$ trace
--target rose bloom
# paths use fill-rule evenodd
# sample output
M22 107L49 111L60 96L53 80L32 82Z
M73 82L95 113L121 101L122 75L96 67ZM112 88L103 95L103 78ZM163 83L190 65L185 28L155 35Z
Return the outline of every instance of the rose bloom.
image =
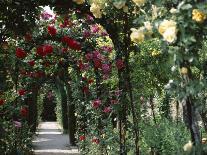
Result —
M193 147L193 143L190 141L183 146L183 150L186 152L190 152L191 151Z
M177 39L177 31L178 31L177 29L176 22L172 20L164 20L159 26L158 30L161 35L163 36L164 40L170 43L172 43L176 41Z
M57 31L55 27L53 26L48 26L47 30L48 28L48 32L51 36L55 36L57 33Z
M72 1L80 5L81 4L85 3L85 0L74 0Z
M92 102L92 107L96 109L101 105L101 100L97 99Z
M81 50L81 46L80 42L77 41L67 36L63 36L65 37L62 37L61 41L64 43L66 43L71 49L76 50Z
M102 70L104 74L105 72L105 74L110 72L110 68L111 69L109 64L102 64Z
M102 16L101 8L98 4L94 3L92 3L90 9L90 10L93 14L95 18L101 18Z
M146 0L132 0L136 5L141 6L145 4Z
M94 25L92 25L91 28L90 28L92 33L98 33L100 29L100 27L96 24Z
M17 128L21 128L22 127L22 123L18 121L13 121L15 127Z
M188 73L188 69L186 67L182 67L180 70L180 71L182 75L186 75Z
M91 34L90 31L86 30L83 32L83 37L86 38L90 37Z
M111 107L105 107L103 111L105 113L110 113L111 111Z
M44 20L47 20L52 17L52 15L46 12L44 12L41 14L41 18Z
M95 20L94 19L91 15L87 14L86 16L86 20L87 22L91 22Z
M93 54L91 53L87 53L85 56L88 62L89 61L93 59Z
M47 54L51 54L53 51L53 46L48 44L43 46L45 54L46 53Z
M33 60L32 60L27 63L31 66L34 66L35 65L35 61Z
M92 141L94 143L99 144L99 142L100 142L98 138L93 138Z
M116 66L118 70L120 70L124 68L125 67L124 63L122 59L117 59L116 62Z
M95 59L93 61L94 63L94 67L97 69L102 67L102 63L100 59Z
M202 23L206 20L207 16L205 13L197 9L194 9L192 12L192 20L193 20L199 23Z
M176 28L176 24L177 25L175 21L171 20L165 20L161 22L158 28L158 30L161 35L163 35L166 30L170 28Z
M37 46L36 53L36 54L43 57L44 56L46 56L46 53L44 51L43 46L39 46L38 48Z
M83 135L82 134L79 138L80 141L84 141L85 140L85 136Z
M114 49L112 47L108 46L103 46L101 49L107 52L112 53L110 52Z
M88 94L89 93L89 89L88 86L84 86L82 89L82 90L84 94Z
M140 43L144 41L145 37L144 33L144 29L142 28L138 29L132 28L131 29L132 32L130 36L131 40L132 41L136 43Z
M19 58L23 59L24 58L28 55L27 54L22 48L16 48L16 57Z
M22 89L18 90L19 97L20 96L24 96L26 94L26 90Z
M172 27L170 28L169 28L164 32L163 36L164 40L170 43L172 43L176 41L177 39L177 32L176 28Z

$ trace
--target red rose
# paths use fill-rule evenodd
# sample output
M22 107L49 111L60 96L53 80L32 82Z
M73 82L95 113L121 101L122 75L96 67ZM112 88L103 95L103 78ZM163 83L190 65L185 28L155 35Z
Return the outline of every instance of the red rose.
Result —
M92 104L93 108L98 108L101 104L101 100L97 99L93 101Z
M43 46L39 46L37 49L36 53L38 54L36 55L43 56L41 57L46 56L46 53L44 51L44 50Z
M47 30L48 28L48 32L51 36L55 36L57 33L57 31L55 27L53 26L48 26Z
M2 99L0 99L0 106L4 104L6 102Z
M41 46L38 47L36 52L37 54L38 55L43 57L47 55L47 54L51 54L53 52L53 48L52 45L47 45L49 44Z
M81 50L81 44L77 41L67 36L65 36L62 38L62 42L67 44L71 49L76 50Z
M91 53L87 53L85 56L85 57L87 60L88 61L92 60L93 58L93 54Z
M16 57L19 58L23 59L24 58L28 55L27 54L23 49L19 48L17 48L16 51Z
M109 73L111 69L109 64L102 64L102 69L103 73L108 74Z
M81 46L79 42L75 40L72 39L68 41L68 46L72 49L77 50L81 50Z
M47 54L51 54L53 52L53 48L52 45L47 45L49 44L45 45L44 46L44 52Z
M120 70L124 68L125 67L124 63L122 59L117 59L116 62L116 66L118 70Z
M62 52L65 53L67 52L67 48L62 48Z
M23 89L22 89L18 90L19 97L20 96L24 96L26 93L27 92Z
M95 59L93 61L94 63L94 67L97 69L102 67L102 63L100 59Z
M31 66L34 66L35 65L35 61L33 60L32 60L27 63Z
M105 113L110 113L111 111L111 107L105 107L103 111Z
M28 108L26 107L22 107L20 110L20 115L23 117L27 117L28 115Z
M94 143L99 144L99 139L97 138L93 138L92 141Z
M82 89L84 94L88 94L89 93L89 89L88 86L84 86Z
M82 134L79 138L80 141L84 141L85 140L85 136L83 135Z

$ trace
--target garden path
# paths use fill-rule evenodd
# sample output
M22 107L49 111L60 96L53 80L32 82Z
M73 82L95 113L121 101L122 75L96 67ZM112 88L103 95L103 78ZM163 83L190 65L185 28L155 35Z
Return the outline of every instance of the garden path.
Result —
M78 149L69 145L69 139L67 134L63 134L60 127L57 122L41 122L38 128L37 135L33 141L35 155L79 155Z

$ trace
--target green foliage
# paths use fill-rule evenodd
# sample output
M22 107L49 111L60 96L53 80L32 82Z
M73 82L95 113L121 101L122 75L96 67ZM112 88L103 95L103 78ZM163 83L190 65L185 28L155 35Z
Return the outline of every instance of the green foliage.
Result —
M183 147L190 139L190 135L184 124L180 122L178 123L171 121L167 119L161 119L157 121L157 125L152 122L143 122L141 128L142 128L142 132L141 137L142 141L141 146L142 144L142 151L145 155L150 149L163 154L183 154Z

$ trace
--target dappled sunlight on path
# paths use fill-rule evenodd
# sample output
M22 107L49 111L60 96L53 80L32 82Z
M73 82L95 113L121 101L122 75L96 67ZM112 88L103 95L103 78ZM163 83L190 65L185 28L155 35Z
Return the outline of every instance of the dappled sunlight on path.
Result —
M56 123L58 122L43 122L41 123L40 124L37 133L37 137L33 140L34 150L35 154L38 155L67 155L65 154L72 155L78 155L78 149L69 145L69 139L67 134L63 134L61 131L60 126Z

